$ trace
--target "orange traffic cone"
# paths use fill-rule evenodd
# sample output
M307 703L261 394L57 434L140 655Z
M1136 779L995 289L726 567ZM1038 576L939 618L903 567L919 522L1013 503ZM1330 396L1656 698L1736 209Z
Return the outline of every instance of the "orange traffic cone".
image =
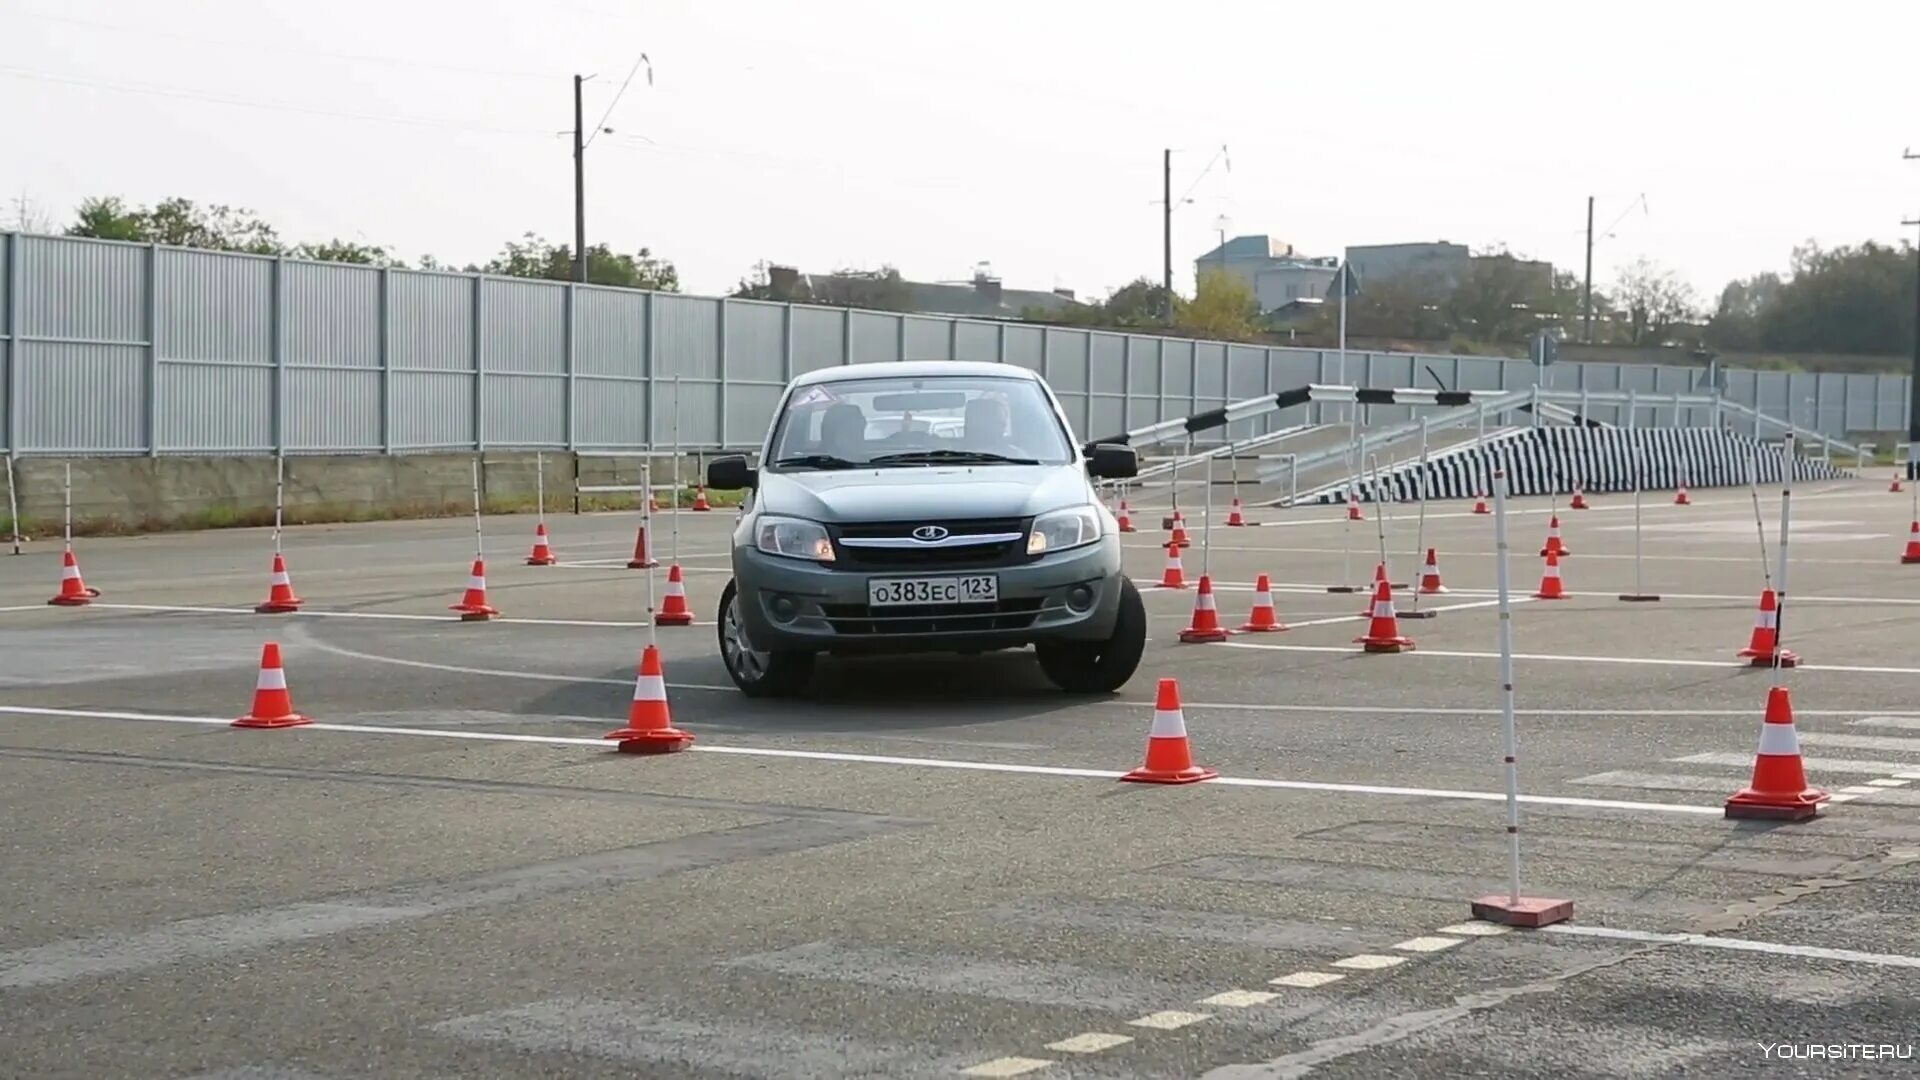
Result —
M1792 651L1778 649L1778 616L1776 594L1770 587L1761 594L1756 622L1750 640L1749 646L1736 654L1741 657L1751 658L1751 667L1772 667L1777 653L1780 667L1796 667L1799 659Z
M1231 500L1229 514L1225 524L1229 527L1244 527L1246 523L1243 517L1240 499L1236 497Z
M554 565L557 561L550 548L548 534L543 522L539 522L536 527L536 534L531 552L526 561L526 565L533 566L547 566Z
M1228 637L1227 631L1220 626L1210 576L1203 573L1199 579L1191 625L1180 632L1179 639L1184 643L1205 643L1223 641Z
M1349 490L1347 520L1352 521L1362 521L1366 520L1361 508L1355 491Z
M1678 489L1673 504L1679 506L1687 506L1692 504L1686 486L1683 482Z
M1808 786L1794 724L1789 693L1786 687L1770 688L1751 784L1728 799L1723 807L1727 818L1751 818L1798 821L1815 817L1821 805L1831 799L1829 792Z
M1355 643L1362 644L1365 652L1374 653L1397 653L1415 648L1415 642L1411 639L1401 635L1392 599L1391 585L1383 579L1376 582L1375 593L1369 632L1363 637L1355 639Z
M697 512L707 512L712 509L708 502L702 485L696 485L696 495L691 510Z
M643 522L637 529L635 546L633 556L626 565L628 569L647 569L657 567L659 563L651 557L649 552L645 525Z
M284 558L280 552L276 552L272 563L269 598L254 609L258 613L291 613L299 610L304 601L294 594Z
M1901 477L1897 468L1892 477L1888 492L1897 493L1904 491L1903 487Z
M678 563L670 565L662 607L655 617L656 626L687 626L693 622L693 616L688 606L684 590L682 571Z
M1909 539L1901 559L1902 564L1913 564L1920 563L1920 520L1916 520L1911 524Z
M1269 576L1263 573L1258 575L1255 587L1253 605L1248 622L1240 628L1243 632L1277 632L1289 629L1278 618L1272 597Z
M1191 750L1178 693L1177 680L1163 677L1159 682L1155 710L1144 763L1122 777L1122 781L1168 784L1184 784L1215 778L1217 770L1197 766L1192 761Z
M1559 566L1559 555L1549 552L1545 557L1545 566L1539 591L1534 594L1535 599L1548 600L1568 599L1569 594L1564 591Z
M1476 497L1476 502L1474 507L1472 513L1476 515L1487 515L1492 513L1487 504L1485 495L1481 494Z
M1557 514L1550 516L1549 533L1546 543L1539 553L1543 556L1550 554L1562 557L1570 556L1571 552L1565 547L1560 534L1560 524Z
M58 593L46 603L55 606L82 606L90 603L91 599L100 595L99 590L87 587L84 583L73 550L69 545L64 552L60 587Z
M1443 594L1449 592L1442 582L1437 564L1437 556L1436 549L1430 547L1427 552L1426 563L1419 586L1419 592L1423 594Z
M1387 572L1384 563L1378 563L1376 567L1376 571L1373 579L1372 586L1376 591L1381 584L1388 583ZM1373 613L1373 607L1371 601L1367 608L1359 613L1360 617L1370 617Z
M1185 530L1184 521L1176 511L1167 544L1168 548L1184 548L1190 546L1190 540Z
M484 621L498 616L500 612L489 605L483 560L477 557L473 562L468 585L460 603L451 606L450 610L461 613L461 621Z
M269 642L264 645L252 708L247 715L234 721L232 726L247 728L274 728L303 725L311 722L311 718L297 713L293 709L278 644Z
M1126 502L1123 498L1119 504L1117 516L1118 531L1122 533L1133 533L1138 531L1132 523Z
M602 737L617 741L616 750L628 753L660 754L684 750L695 740L693 735L672 725L662 665L656 645L648 645L644 648L626 726Z
M1186 585L1178 546L1170 543L1167 546L1168 557L1159 587L1173 589L1185 589Z
M1591 509L1584 495L1583 485L1576 483L1570 503L1570 509L1579 510Z

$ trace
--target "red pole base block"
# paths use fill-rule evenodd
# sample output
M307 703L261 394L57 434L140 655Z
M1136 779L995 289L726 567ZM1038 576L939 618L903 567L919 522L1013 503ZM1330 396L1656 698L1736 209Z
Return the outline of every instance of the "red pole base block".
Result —
M1417 647L1412 639L1402 637L1390 639L1356 639L1356 643L1362 644L1364 653L1399 653L1405 651L1412 651Z
M1572 900L1529 897L1520 897L1517 902L1503 894L1480 897L1470 903L1471 913L1475 919L1513 927L1534 928L1553 924L1571 919L1573 914Z
M1179 770L1162 770L1150 769L1143 766L1121 777L1121 781L1132 782L1167 784L1184 784L1197 782L1218 777L1217 769L1194 766Z
M1756 653L1751 650L1741 650L1740 656L1750 658L1750 666L1758 668L1769 668L1774 666L1774 658L1763 653ZM1789 650L1780 650L1777 654L1780 668L1792 668L1798 666L1800 659L1796 654Z
M280 717L260 717L248 716L235 720L231 726L241 728L252 728L269 729L305 725L312 722L312 718L299 714L291 714Z
M457 606L451 609L459 613L461 621L486 621L500 616L500 612L491 606L470 608Z
M686 750L696 739L692 734L676 728L668 727L653 730L621 729L603 737L609 740L616 740L615 750L620 753L639 754L666 754Z
M1764 793L1748 788L1729 798L1724 805L1724 818L1787 821L1806 821L1817 816L1822 805L1831 798L1830 793L1817 789L1809 789L1797 794L1786 796Z
M1659 602L1662 598L1657 594L1619 594L1618 599L1625 602Z

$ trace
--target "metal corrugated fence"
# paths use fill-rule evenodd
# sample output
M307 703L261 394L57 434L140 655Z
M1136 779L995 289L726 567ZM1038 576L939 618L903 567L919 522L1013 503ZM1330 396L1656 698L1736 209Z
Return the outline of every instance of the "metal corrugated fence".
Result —
M1093 438L1310 382L1495 390L1530 386L1536 375L1529 362L1496 358L1348 352L1343 369L1336 351L1238 345L1023 324L684 296L465 274L375 268L58 237L0 234L0 450L23 455L370 453L489 448L631 449L679 441L687 447L756 446L784 383L795 374L833 365L912 359L992 360L1034 369L1050 380L1080 438ZM1906 428L1905 376L1728 371L1726 397L1830 436ZM1546 370L1555 388L1660 393L1707 390L1701 367L1565 363ZM1242 437L1319 418L1312 404L1209 433L1209 438ZM1409 406L1367 406L1370 423L1410 420ZM1706 423L1704 409L1678 422Z

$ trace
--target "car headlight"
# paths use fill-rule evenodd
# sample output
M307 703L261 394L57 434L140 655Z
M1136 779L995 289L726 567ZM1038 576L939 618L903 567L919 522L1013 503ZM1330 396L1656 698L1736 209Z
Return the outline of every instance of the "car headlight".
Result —
M1033 555L1062 550L1091 543L1101 538L1102 530L1100 515L1097 507L1090 504L1047 513L1036 518L1029 535L1026 553Z
M824 527L817 523L802 519L771 516L764 516L756 523L756 547L762 552L780 556L826 562L835 560L833 547Z

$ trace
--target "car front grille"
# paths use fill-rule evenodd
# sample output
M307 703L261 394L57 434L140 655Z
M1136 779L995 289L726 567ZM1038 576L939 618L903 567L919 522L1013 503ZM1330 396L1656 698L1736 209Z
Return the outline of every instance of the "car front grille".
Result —
M960 633L1025 629L1033 624L1040 614L1043 600L1033 599L1002 600L991 604L949 605L921 605L873 608L866 604L824 604L821 609L838 635L857 636Z
M1023 518L952 521L929 520L841 525L828 527L837 553L832 568L859 571L918 571L973 570L1015 565L1027 560L1024 543L1029 521ZM947 529L951 538L1013 533L1021 539L977 544L950 544L946 546L873 547L845 542L873 539L897 540L910 537L915 528L933 524Z

